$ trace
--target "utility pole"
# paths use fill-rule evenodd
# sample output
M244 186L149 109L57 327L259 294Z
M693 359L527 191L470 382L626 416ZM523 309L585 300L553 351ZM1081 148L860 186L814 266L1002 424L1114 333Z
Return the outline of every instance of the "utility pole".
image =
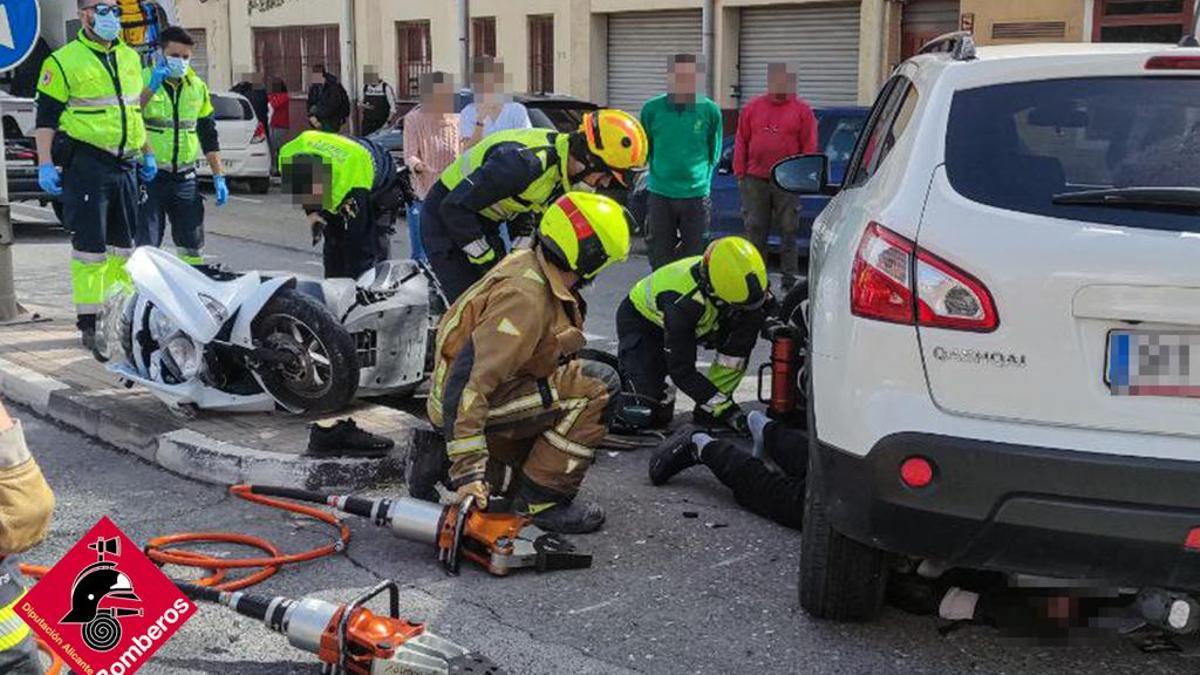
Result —
M714 100L718 98L715 90L715 22L716 0L704 0L702 8L702 64L704 68L704 85L706 95Z
M11 249L14 237L11 219L11 208L9 202L6 166L6 153L0 151L0 190L0 324L23 322L27 316L25 310L16 299L14 284L14 273ZM0 125L0 148L4 145L3 125ZM0 115L4 111L0 103Z
M469 0L458 0L457 4L460 50L460 70L463 88L469 87L471 58L470 49L470 21Z
M343 9L343 23L345 27L343 35L341 54L342 62L346 67L347 76L345 82L351 105L351 130L357 130L359 97L361 92L356 61L356 27L355 0L344 0Z

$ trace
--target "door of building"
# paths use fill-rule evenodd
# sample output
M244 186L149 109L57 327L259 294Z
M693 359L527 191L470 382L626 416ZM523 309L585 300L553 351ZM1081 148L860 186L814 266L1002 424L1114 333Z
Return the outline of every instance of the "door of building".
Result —
M796 71L800 96L815 105L854 105L858 99L858 81L860 18L859 2L830 4L756 7L743 9L741 16L741 31L739 37L739 107L767 90L767 65L773 62L784 62Z
M629 12L610 14L608 20L608 106L625 110L637 115L645 101L666 91L666 73L670 56L681 53L695 54L699 58L702 48L701 12L689 10L677 11Z
M960 0L914 0L903 6L902 23L902 39L901 60L906 59L917 54L922 46L940 35L958 30L960 26Z

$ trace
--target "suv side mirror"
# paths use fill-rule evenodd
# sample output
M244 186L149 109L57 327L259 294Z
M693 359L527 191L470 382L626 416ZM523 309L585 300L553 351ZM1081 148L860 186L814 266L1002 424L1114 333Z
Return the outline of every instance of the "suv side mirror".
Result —
M829 165L828 158L824 155L798 155L781 160L772 169L772 179L775 185L788 192L803 194L822 194L827 190Z

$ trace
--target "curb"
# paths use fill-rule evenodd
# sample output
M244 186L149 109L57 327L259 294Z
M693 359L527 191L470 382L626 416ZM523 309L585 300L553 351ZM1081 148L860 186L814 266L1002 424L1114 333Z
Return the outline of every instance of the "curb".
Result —
M202 482L226 485L243 482L300 487L310 490L361 489L382 481L404 481L408 455L417 448L426 448L439 441L438 436L426 422L403 412L412 421L401 434L393 437L397 446L388 457L380 459L336 458L316 459L289 453L279 453L246 447L217 439L187 428L161 433L116 418L102 401L53 378L0 358L0 395L12 402L28 406L39 414L74 428L86 435L132 453L171 472Z

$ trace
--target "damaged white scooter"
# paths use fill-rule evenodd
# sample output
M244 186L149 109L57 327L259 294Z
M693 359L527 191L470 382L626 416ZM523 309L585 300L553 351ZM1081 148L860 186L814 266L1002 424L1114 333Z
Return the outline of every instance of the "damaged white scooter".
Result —
M248 272L239 274L209 267L196 268L157 248L143 247L136 249L125 266L133 284L107 300L98 319L96 356L128 386L140 385L149 389L175 413L189 418L199 410L268 411L279 407L294 413L329 413L343 408L355 397L411 394L424 379L429 332L429 294L427 277L413 260L386 260L356 279L313 279L291 274Z

